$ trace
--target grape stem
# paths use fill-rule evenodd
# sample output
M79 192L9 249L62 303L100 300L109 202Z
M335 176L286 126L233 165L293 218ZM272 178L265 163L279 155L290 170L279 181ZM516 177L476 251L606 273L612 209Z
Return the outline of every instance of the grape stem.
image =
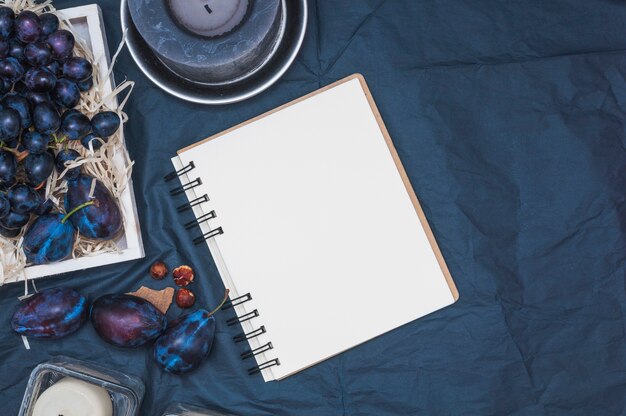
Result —
M229 294L229 289L226 289L224 297L221 303L214 309L209 313L209 317L213 315L223 307L228 298Z
M76 207L66 214L61 221L62 225L63 224L74 214L80 210L87 207L88 206L94 205L94 201L93 200L84 203Z

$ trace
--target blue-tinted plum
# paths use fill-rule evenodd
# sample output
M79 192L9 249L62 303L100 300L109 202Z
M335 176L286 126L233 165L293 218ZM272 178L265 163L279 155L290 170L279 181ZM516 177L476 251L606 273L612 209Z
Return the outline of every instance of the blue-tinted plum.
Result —
M88 302L85 296L70 288L53 288L41 291L26 299L13 316L11 323L12 329L20 335L38 338L56 339L64 337L77 331L85 322L88 316Z
M8 198L6 194L2 193L0 193L0 219L7 217L10 211L10 203Z
M15 16L14 12L10 7L2 6L0 9L0 38L4 39L8 39L11 35L13 31L14 27Z
M29 153L34 154L40 154L46 152L47 150L50 139L50 137L46 135L43 135L34 129L33 131L28 131L22 135L22 144Z
M83 92L89 91L93 86L93 77L90 77L85 80L76 83L80 91Z
M53 104L49 102L46 102L35 105L33 112L33 122L36 130L43 134L52 134L57 132L61 124L61 119L57 110Z
M42 37L46 37L57 30L59 26L59 20L55 14L49 13L45 13L40 15L39 14L39 18L42 30Z
M9 42L10 49L9 50L9 56L14 58L18 60L19 62L23 62L25 59L24 54L24 50L25 46L23 43L16 39L11 39Z
M15 139L19 136L21 125L20 127L21 122L19 113L13 109L9 108L5 108L0 111L0 141L10 141Z
M41 34L42 30L40 21L38 15L31 11L22 11L16 16L14 25L16 36L21 42L28 43L37 41Z
M64 149L59 151L55 159L55 165L58 173L60 174L65 171L66 167L66 162L74 161L80 157L80 153L73 149ZM63 179L69 180L73 180L77 179L81 172L80 167L76 167L68 170L65 175Z
M75 239L75 231L70 222L64 220L65 215L57 212L38 216L28 227L24 235L23 250L28 263L37 265L53 263L65 259L71 254Z
M42 199L39 193L29 186L23 184L19 184L8 190L8 197L12 211L21 214L27 214L32 212L42 203Z
M24 49L24 58L27 63L32 66L35 67L46 65L50 63L52 55L51 53L50 46L45 42L34 42L26 45Z
M162 334L167 325L167 320L163 314L147 300L131 295L122 294L120 295L104 295L94 301L91 310L91 321L94 328L101 338L114 345L125 348L136 348L151 342Z
M20 127L23 129L27 129L32 125L31 108L29 101L23 96L15 93L11 93L6 95L2 101L3 106L6 108L10 108L18 112L20 117Z
M39 68L32 68L27 71L24 80L26 87L29 91L38 92L48 92L52 91L55 87L57 80L56 76L45 68L41 67Z
M75 41L74 37L69 31L65 30L57 30L52 33L48 36L47 41L51 48L53 58L59 60L63 60L69 57L72 53L74 47Z
M116 200L103 183L97 180L93 194L93 198L90 198L90 194L93 178L82 173L77 179L68 182L68 188L64 200L64 204L66 212L70 212L77 207L89 201L93 201L93 205L87 206L80 210L70 217L70 220L83 237L92 239L109 240L117 236L122 229L122 215Z
M4 183L7 182L11 182L14 180L16 173L18 164L15 155L11 152L4 150L0 150L0 182Z
M27 224L30 218L30 214L23 214L17 213L11 210L8 215L0 220L0 226L1 226L7 229L20 229Z
M92 76L92 71L93 69L91 63L87 59L80 57L70 57L64 62L63 67L63 73L64 77L71 80L76 82L83 81L87 79Z
M108 139L106 138L99 138L92 133L90 133L81 139L81 143L85 148L90 149L90 144L92 148L95 151L101 148L104 143L107 143Z
M69 110L64 113L62 117L62 121L59 133L64 136L69 140L77 140L81 139L91 131L91 124L89 118L80 112L78 111L73 111Z
M67 108L71 108L75 107L78 103L80 99L80 91L76 83L67 79L62 78L58 79L54 88L51 93L51 99L59 105Z
M48 179L54 168L54 158L50 153L46 152L41 154L29 154L22 162L25 169L26 175L30 183L36 187Z
M8 80L13 83L17 82L19 80L23 77L24 73L24 68L16 58L12 57L8 57L0 60L0 76Z
M92 124L93 132L99 137L109 137L115 133L119 129L120 125L120 118L117 113L110 111L104 111L98 113L92 117L91 124Z
M33 107L38 104L51 101L48 93L38 93L30 91L27 91L25 95L25 96L31 104Z
M216 325L214 317L207 311L201 309L178 319L170 325L162 336L157 339L154 346L154 357L159 366L165 371L176 374L186 373L199 367L210 354L214 339Z

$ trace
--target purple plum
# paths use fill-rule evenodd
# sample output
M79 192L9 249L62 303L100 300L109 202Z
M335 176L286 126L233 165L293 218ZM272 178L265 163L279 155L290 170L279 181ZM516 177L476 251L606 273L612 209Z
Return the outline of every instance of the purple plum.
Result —
M48 69L41 67L33 67L27 71L24 80L27 90L38 93L48 92L52 91L55 87L57 82L57 77L48 70Z
M107 138L114 134L119 128L121 123L120 117L117 113L110 111L104 111L96 114L92 117L91 122L93 131L98 137Z
M39 292L25 300L13 316L11 323L12 328L17 334L38 338L58 339L73 333L79 329L86 320L88 313L88 303L86 298L75 290L68 288L53 288Z
M118 204L113 196L103 183L90 176L85 174L81 174L74 180L68 182L68 187L64 202L65 208L68 213L83 204L92 201L93 204L85 207L71 216L70 220L83 237L92 239L107 240L114 238L122 231L123 227L122 215ZM90 198L91 185L95 179L96 183L93 194L93 198Z
M30 184L34 186L37 186L47 180L54 170L54 158L50 152L46 152L39 154L30 154L23 160L23 164L26 175Z
M41 24L42 32L42 37L46 37L58 29L59 25L59 20L55 14L49 13L45 13L38 16Z
M151 342L161 335L167 326L167 321L164 315L149 302L142 298L125 294L109 294L96 299L91 308L91 322L98 335L107 342L122 348L136 348Z
M73 50L75 42L75 38L69 31L65 30L56 30L48 36L47 41L51 48L53 58L59 60L63 60L69 57Z
M157 339L154 348L154 357L158 365L166 371L176 374L186 373L198 367L209 355L212 347L215 331L215 318L209 315L208 311L201 309L180 318L171 325L162 336Z
M81 97L80 90L75 82L68 80L70 79L61 78L57 80L55 85L51 92L51 96L52 100L60 106L68 108L72 108L76 106L80 100Z
M50 63L51 57L51 53L50 46L45 42L34 42L26 45L24 49L24 57L27 63L32 66L35 67L46 65ZM7 54L9 48L7 44Z
M8 39L12 33L14 28L14 24L15 16L14 11L10 7L4 6L0 6L0 38L4 39Z
M64 220L65 215L57 212L43 215L36 218L28 227L24 235L23 250L28 262L36 265L53 263L67 258L71 253L74 245L75 237L75 231L70 222Z
M230 291L226 290L225 296L220 305L211 312L201 309L181 317L170 324L163 335L159 337L155 343L153 355L158 365L165 371L176 374L186 373L198 368L210 353L214 339L216 324L214 315L225 303Z
M17 37L21 42L28 43L38 40L42 31L41 24L38 15L31 11L22 11L15 17L15 30Z
M91 63L87 59L80 57L69 57L63 64L63 75L68 79L78 82L86 80L92 76L93 69Z

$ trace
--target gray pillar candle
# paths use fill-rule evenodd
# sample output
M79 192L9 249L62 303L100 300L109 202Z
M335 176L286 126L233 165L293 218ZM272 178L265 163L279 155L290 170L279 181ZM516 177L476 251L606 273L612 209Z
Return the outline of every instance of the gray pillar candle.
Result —
M212 37L223 35L235 29L243 20L247 12L249 4L249 0L168 0L169 7L175 20L184 28L192 32L201 36Z
M284 23L283 17L285 0L128 0L129 11L137 30L159 59L176 74L191 81L213 85L227 85L246 78L260 69L276 49L277 43L281 40Z

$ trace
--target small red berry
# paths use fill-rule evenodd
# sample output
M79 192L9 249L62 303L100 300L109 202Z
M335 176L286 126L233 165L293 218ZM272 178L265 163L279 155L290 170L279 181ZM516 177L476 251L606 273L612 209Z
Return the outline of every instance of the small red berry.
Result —
M176 296L176 304L181 308L186 309L192 307L195 303L196 298L194 293L190 289L182 288L177 291Z
M159 280L160 280L166 277L168 273L168 269L164 262L158 261L156 261L158 262L153 263L150 269L150 273L153 278Z
M194 274L193 270L190 266L184 265L176 268L173 272L173 276L175 284L182 287L187 286L194 281Z

